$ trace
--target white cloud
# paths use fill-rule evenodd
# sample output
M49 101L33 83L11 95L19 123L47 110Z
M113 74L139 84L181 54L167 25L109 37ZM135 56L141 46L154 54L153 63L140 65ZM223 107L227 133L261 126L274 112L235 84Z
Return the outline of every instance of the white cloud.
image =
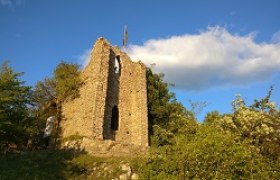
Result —
M0 0L0 3L2 6L6 6L11 7L12 5L12 1L10 0Z
M235 16L236 15L236 11L232 11L228 14L231 16Z
M232 34L224 28L218 26L208 28L207 30L195 35L187 34L180 36L174 36L163 39L151 39L147 41L142 45L130 45L126 52L134 59L140 59L148 66L154 63L156 64L154 71L165 73L166 80L171 83L175 83L177 88L191 90L203 90L215 87L233 86L240 85L246 85L254 82L266 80L270 78L276 73L280 71L280 45L276 43L256 43L254 40L254 33L245 36L241 36L236 34Z
M86 49L88 50L84 50L84 51L79 57L78 55L78 59L79 63L81 63L83 68L89 63L91 54L91 49Z
M24 5L25 1L26 0L0 0L0 5L4 7L7 7L14 11L16 7Z
M271 39L272 43L279 43L280 45L280 30L275 33L273 35Z

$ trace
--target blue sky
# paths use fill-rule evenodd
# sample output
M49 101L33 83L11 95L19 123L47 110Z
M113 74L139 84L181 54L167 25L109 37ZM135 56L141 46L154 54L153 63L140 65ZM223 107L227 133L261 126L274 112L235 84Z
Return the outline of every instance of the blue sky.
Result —
M176 85L172 90L176 93L178 100L188 107L188 100L197 101L206 101L210 104L197 117L201 120L207 111L218 110L223 113L231 111L231 103L236 94L240 94L250 102L254 99L264 97L269 89L269 86L274 84L275 88L272 99L279 104L280 94L280 10L280 0L237 0L233 1L217 0L156 0L150 1L146 0L136 1L121 0L117 1L111 0L96 1L92 0L75 1L71 0L0 0L0 63L9 60L12 67L17 71L26 72L23 78L28 85L33 85L39 80L43 80L45 76L50 76L53 70L61 60L83 64L94 42L98 37L103 36L109 40L111 44L121 46L123 29L127 24L129 33L129 46L127 52L131 57L142 60L148 66L155 62L154 71L165 73L167 81Z

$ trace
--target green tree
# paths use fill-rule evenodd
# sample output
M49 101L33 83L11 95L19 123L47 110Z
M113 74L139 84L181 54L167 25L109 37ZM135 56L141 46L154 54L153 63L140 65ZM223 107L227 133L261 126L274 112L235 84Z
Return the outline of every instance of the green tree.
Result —
M168 84L164 82L163 81L164 74L154 74L150 68L147 68L147 83L148 103L148 116L149 122L151 127L156 124L161 126L163 127L167 125L168 119L168 112L167 108L166 108L170 101L174 101L176 99L175 98L174 94L170 93L169 94Z
M63 102L73 99L79 95L79 88L81 84L81 81L79 77L79 65L72 63L69 64L62 61L56 68L53 73L53 77L49 78L45 78L45 81L40 81L36 84L34 93L33 94L34 100L36 103L37 109L48 115L48 116L53 115L59 115L60 109Z
M245 101L238 95L233 102L233 109L234 111L232 115L225 115L222 119L216 123L223 129L240 135L240 138L244 140L250 140L252 145L259 149L262 154L268 157L275 159L279 158L280 153L280 130L279 132L280 124L280 114L274 103L270 101L270 99L272 88L271 88L267 96L263 99L259 100L255 100L254 104L250 106L246 106Z
M153 73L151 69L147 68L147 83L148 109L149 129L151 144L153 146L162 146L174 143L174 139L177 135L181 134L186 138L190 138L195 132L197 125L194 115L190 111L186 110L184 106L176 100L174 93L170 93L168 88L168 84L163 81L164 73L157 74Z
M28 129L31 124L30 117L28 111L28 107L31 103L31 86L24 86L24 81L20 80L20 78L24 73L15 72L11 67L9 67L7 62L2 64L0 71L0 136L1 150L5 150L12 144L19 146L24 144L28 137Z
M56 85L54 79L47 78L46 77L44 81L38 81L35 87L34 93L33 94L33 98L36 104L37 112L37 117L40 117L45 115L45 118L52 115L56 114L56 104L57 104L55 87Z
M255 149L250 146L250 141L241 141L237 135L230 132L223 131L215 126L207 124L204 124L199 126L193 139L189 141L177 137L175 143L150 149L149 157L139 166L139 171L142 179L256 179L260 177L264 179L273 179L279 177L279 173L276 166L273 165Z
M46 123L46 119L51 116L53 116L57 114L57 104L55 88L55 83L54 79L46 78L44 79L46 80L37 82L33 95L34 106L32 109L32 113L36 120L36 124L37 128L35 133L33 135L32 140L33 148L41 148L39 147L43 145L41 144L40 143L41 139L43 136L43 132L45 128Z
M40 123L40 127L44 126L45 121L47 117L52 116L56 116L57 121L56 122L56 128L55 140L57 139L59 131L59 124L61 120L61 110L63 102L71 100L79 96L79 88L81 85L81 81L79 75L80 73L78 64L72 63L60 62L54 70L53 77L49 78L45 78L45 81L40 81L36 84L35 89L33 96L36 106L35 110Z
M183 147L182 175L189 178L210 179L254 179L259 177L268 178L272 176L272 172L268 162L265 158L249 145L251 144L247 141L241 141L238 136L230 132L221 131L216 127L212 125L205 125L200 126L193 141L187 145Z
M77 64L73 63L69 63L61 62L56 68L54 71L55 90L56 94L56 98L58 102L61 102L75 98L78 96L79 96L79 87L81 84L80 78L79 75L80 74L79 67Z
M218 120L223 116L220 115L218 111L211 111L213 112L208 112L205 117L204 119L204 123L211 124L215 123L216 121L220 121Z

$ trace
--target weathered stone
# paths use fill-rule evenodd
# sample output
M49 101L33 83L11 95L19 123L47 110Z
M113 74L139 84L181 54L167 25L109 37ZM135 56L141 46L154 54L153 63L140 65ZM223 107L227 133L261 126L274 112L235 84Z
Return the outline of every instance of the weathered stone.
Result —
M138 180L139 179L139 175L135 173L134 172L131 176L131 180Z
M83 137L80 146L89 152L102 155L120 155L140 153L144 153L148 146L148 128L147 105L146 66L140 62L132 62L126 53L121 51L118 47L113 47L103 38L98 38L91 53L91 59L89 63L81 73L81 79L83 83L79 90L80 96L73 100L65 102L62 107L62 117L61 126L63 139L72 135L78 135Z
M127 174L121 174L119 177L120 180L128 180L129 178Z
M101 172L97 172L96 175L98 177L102 176L101 175Z
M131 175L131 171L132 173L131 166L130 168L129 164L122 164L120 167L122 171L126 171L127 176L130 177Z
M112 166L109 165L109 166L104 167L104 171L108 171L110 174L112 171Z

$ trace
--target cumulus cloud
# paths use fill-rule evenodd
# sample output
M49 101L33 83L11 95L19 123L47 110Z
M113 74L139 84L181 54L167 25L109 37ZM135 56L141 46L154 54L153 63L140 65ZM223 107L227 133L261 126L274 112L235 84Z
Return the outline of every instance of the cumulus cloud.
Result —
M280 30L278 31L277 32L273 34L272 39L271 38L272 43L279 43L280 45Z
M134 59L140 59L148 66L155 64L154 71L165 73L165 81L176 84L176 88L190 90L204 90L215 87L235 86L246 85L254 82L266 80L270 78L276 73L280 71L280 47L279 43L256 43L254 40L254 32L248 35L242 36L228 32L227 29L218 26L214 27L210 27L206 30L194 35L192 34L187 34L179 36L174 36L163 39L151 39L147 41L142 45L130 45L126 52Z
M81 63L83 68L88 64L90 60L91 50L92 49L86 49L88 50L84 50L84 51L79 57L78 55L78 59L79 63Z

